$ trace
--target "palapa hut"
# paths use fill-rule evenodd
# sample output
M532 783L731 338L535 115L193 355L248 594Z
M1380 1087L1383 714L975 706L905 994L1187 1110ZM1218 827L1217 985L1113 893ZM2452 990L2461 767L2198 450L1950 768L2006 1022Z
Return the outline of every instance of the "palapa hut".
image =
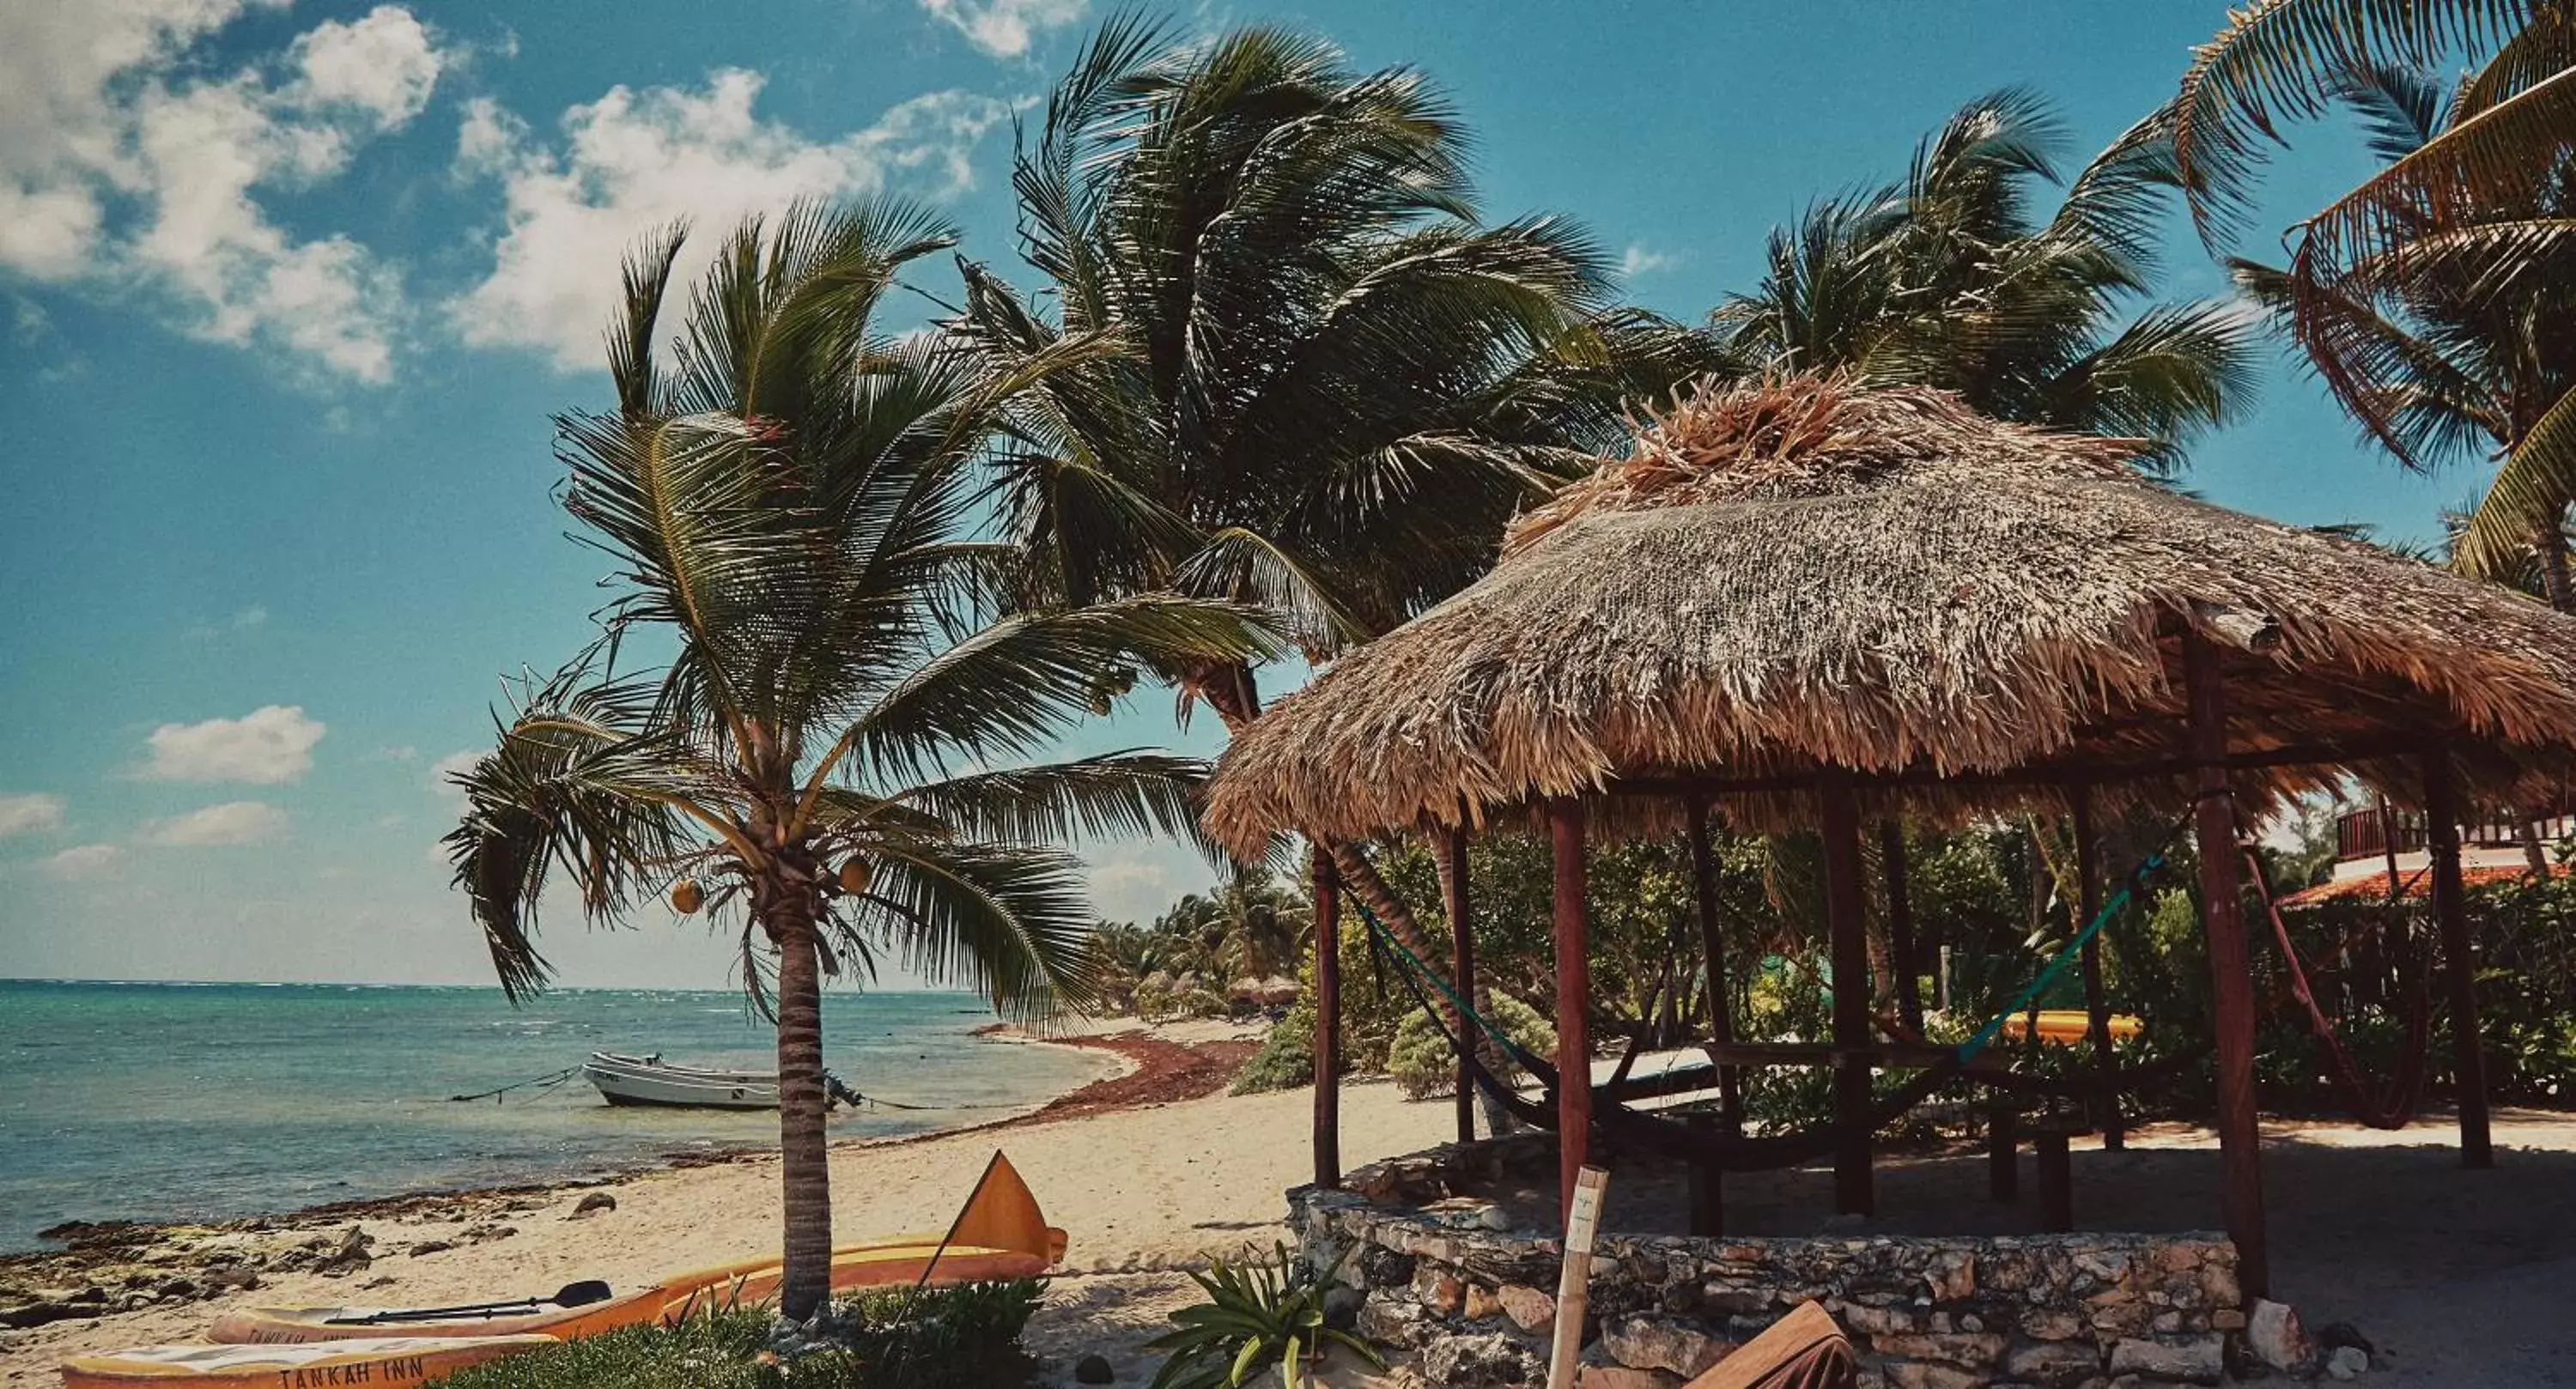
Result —
M2215 997L2226 1220L2249 1298L2266 1289L2238 811L2350 776L2430 813L2436 890L2461 1053L2460 1137L2466 1162L2490 1161L2455 838L2466 797L2500 805L2556 797L2576 756L2576 618L2353 541L2279 524L2176 495L2131 468L2136 445L1994 422L1943 392L1800 377L1704 391L1645 424L1633 450L1516 522L1490 575L1396 631L1344 657L1234 740L1211 786L1205 823L1246 852L1280 831L1329 842L1535 816L1551 826L1559 878L1555 921L1560 999L1585 997L1584 838L1685 822L1703 842L1711 810L1742 827L1822 830L1835 977L1865 977L1861 836L1867 820L1947 819L2021 806L2075 812L2081 832L2095 804L2147 804L2195 814ZM1898 1055L1873 1039L1863 989L1835 990L1833 1064L1841 1115L1866 1119L1871 1068ZM1562 1164L1569 1177L1586 1155L1594 1095L1569 1083L1558 1092ZM1866 1135L1836 1152L1843 1209L1870 1208ZM1589 1039L1582 1008L1559 1005L1560 1072L1583 1077ZM1331 1085L1318 1084L1319 1181L1333 1182ZM1911 983L1910 943L1898 936L1896 971ZM1334 886L1319 854L1318 893Z

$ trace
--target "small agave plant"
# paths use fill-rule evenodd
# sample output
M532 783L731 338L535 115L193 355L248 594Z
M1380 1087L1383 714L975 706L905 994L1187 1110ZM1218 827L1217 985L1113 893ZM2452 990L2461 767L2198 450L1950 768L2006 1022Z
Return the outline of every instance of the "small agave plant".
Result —
M1324 1296L1331 1283L1330 1274L1318 1275L1283 1244L1275 1244L1272 1259L1260 1260L1248 1247L1243 1260L1214 1259L1210 1271L1191 1274L1209 1300L1171 1313L1176 1329L1148 1343L1147 1349L1167 1354L1151 1389L1242 1389L1276 1364L1282 1383L1294 1389L1306 1382L1306 1367L1331 1344L1341 1344L1378 1369L1386 1363L1364 1339L1324 1324Z

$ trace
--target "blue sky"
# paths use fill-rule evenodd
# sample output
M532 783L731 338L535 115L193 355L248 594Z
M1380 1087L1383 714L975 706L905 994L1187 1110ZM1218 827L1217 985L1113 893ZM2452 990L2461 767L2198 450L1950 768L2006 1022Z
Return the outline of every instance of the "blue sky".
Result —
M547 415L604 398L595 347L623 245L675 215L710 226L797 195L902 190L949 209L975 258L1010 266L1009 119L1037 99L1104 7L1090 0L799 0L745 9L700 3L278 3L244 0L39 0L0 12L0 497L0 975L483 982L488 967L432 846L455 812L435 777L440 760L485 742L500 672L555 665L583 640L601 560L561 538ZM2097 148L2163 98L2223 5L1456 3L1326 2L1184 10L1186 29L1262 19L1323 31L1367 65L1415 63L1448 87L1479 139L1486 212L1558 211L1582 220L1625 265L1635 300L1689 318L1756 278L1764 231L1814 197L1895 174L1918 136L1977 93L2027 83L2057 100L2080 152ZM2188 482L2220 502L2299 523L2363 520L2418 537L2477 477L2411 478L2364 452L2312 386L2280 366L2253 418L2199 448ZM559 912L547 939L572 985L725 984L728 948L653 910L629 933L593 935ZM1159 844L1092 847L1099 908L1138 917L1207 876L1187 852ZM2321 203L2359 167L2348 136L2319 131L2272 178L2267 226ZM1213 749L1209 720L1183 735L1159 692L1076 742ZM2177 296L2221 291L2209 257L2178 233L2168 259Z

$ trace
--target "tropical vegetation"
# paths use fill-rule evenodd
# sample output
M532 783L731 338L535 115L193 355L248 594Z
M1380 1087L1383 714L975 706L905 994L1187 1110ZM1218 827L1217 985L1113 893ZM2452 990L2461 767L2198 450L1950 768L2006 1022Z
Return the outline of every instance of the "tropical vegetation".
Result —
M670 1327L650 1326L618 1330L485 1363L440 1381L454 1389L714 1389L997 1389L1031 1382L1036 1365L1021 1349L1020 1335L1046 1293L1043 1281L1021 1280L930 1288L877 1290L831 1307L820 1325L821 1339L777 1353L770 1314L746 1308L697 1313Z
M892 201L808 206L740 225L668 324L664 312L684 231L663 232L631 257L607 355L616 407L557 418L564 509L613 566L596 639L553 676L523 682L490 750L456 780L468 809L446 845L503 985L515 999L547 981L536 926L551 883L565 881L585 918L623 923L660 894L739 933L742 987L776 1022L785 1195L783 1312L802 1319L823 1304L831 1248L820 991L824 975L864 980L887 957L926 977L981 989L1006 1016L1035 1019L1092 1001L1101 982L1076 860L1059 845L1091 833L1190 833L1197 763L1144 752L1029 763L1088 709L1114 671L1131 661L1247 661L1262 648L1235 613L1203 602L1144 594L1070 608L1001 610L1002 551L967 538L978 453L1024 380L942 340L888 337L872 318L902 268L953 243L951 229L917 208Z
M2568 163L2576 122L2576 9L2548 0L2264 0L2237 14L2196 56L2170 109L2176 157L2196 220L2214 246L2243 230L2258 206L2259 174L2286 121L2357 112L2380 167L2361 183L2288 229L2285 266L2239 263L2242 282L2281 318L2320 380L2377 444L2413 468L2480 454L2499 460L2494 479L2459 537L2455 563L2472 574L2509 581L2536 569L2553 605L2576 610L2576 585L2569 580L2564 518L2576 488L2576 372L2568 341L2572 198ZM2456 80L2441 69L2466 55L2476 61Z

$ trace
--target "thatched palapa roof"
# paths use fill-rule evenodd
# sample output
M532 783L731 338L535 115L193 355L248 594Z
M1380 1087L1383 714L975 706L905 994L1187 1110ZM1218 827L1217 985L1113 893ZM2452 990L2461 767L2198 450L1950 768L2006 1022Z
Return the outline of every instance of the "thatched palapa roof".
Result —
M1233 740L1211 789L1207 819L1217 836L1246 851L1279 830L1352 838L1505 812L1549 797L1699 791L1747 820L1791 814L1821 768L1850 769L1879 808L1959 813L2082 781L2179 801L2187 757L2181 634L2189 627L2218 643L2230 709L2229 747L2251 792L2319 784L2334 771L2293 769L2303 759L2353 769L2408 797L2402 756L2444 737L2476 790L2563 776L2576 746L2576 617L2364 544L2264 520L2176 495L2132 470L2132 444L1998 423L1933 389L1862 389L1836 379L1801 377L1701 392L1644 426L1631 457L1606 464L1515 524L1492 573L1448 601L1332 666Z

